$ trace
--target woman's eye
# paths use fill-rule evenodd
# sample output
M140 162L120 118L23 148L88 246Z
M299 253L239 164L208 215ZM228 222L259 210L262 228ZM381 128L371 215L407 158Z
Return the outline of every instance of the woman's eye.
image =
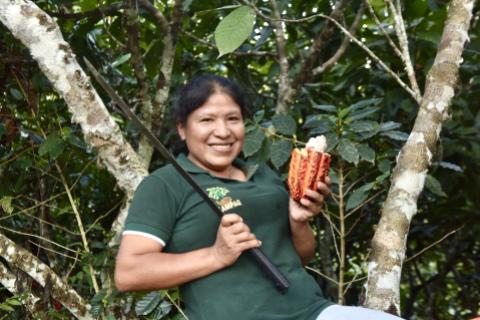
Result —
M209 122L213 121L213 119L209 118L204 118L199 121L204 122Z
M229 117L228 120L233 121L240 121L240 117L235 116L233 117Z

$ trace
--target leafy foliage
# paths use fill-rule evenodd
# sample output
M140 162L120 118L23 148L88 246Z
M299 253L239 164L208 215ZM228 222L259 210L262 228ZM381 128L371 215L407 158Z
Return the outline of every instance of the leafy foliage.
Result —
M252 105L252 119L248 119L243 155L251 161L273 165L282 177L286 176L290 151L316 135L325 134L333 160L330 173L333 194L325 214L316 226L320 247L312 266L335 280L340 271L336 228L344 217L346 259L345 278L352 281L365 275L370 242L398 152L408 137L418 107L404 90L358 48L351 45L333 68L316 76L302 86L291 103L288 114L275 115L278 81L281 70L275 56L277 49L273 27L247 7L216 1L183 1L184 15L180 25L173 69L171 94L186 80L199 73L212 72L236 79L246 88ZM144 319L182 319L176 305L182 306L177 290L149 293L127 294L116 291L112 283L115 249L107 245L112 235L110 229L124 198L111 177L85 142L80 129L72 120L63 100L59 98L27 51L4 27L0 25L0 179L0 231L38 255L92 304L92 316L113 319L124 317ZM474 23L460 72L461 79L452 109L452 118L444 126L433 160L409 235L407 256L413 258L404 265L401 291L404 318L417 319L465 319L477 314L480 299L479 264L479 212L475 201L480 198L480 146L480 110L478 104L480 85L479 25L477 19ZM44 0L36 3L49 13L55 14L63 33L76 55L94 61L116 90L136 108L138 104L138 80L132 67L132 56L128 49L123 10L101 11L116 3L110 0L95 1L89 0L65 1ZM437 0L404 1L403 15L419 87L423 88L436 51L446 15L446 2ZM139 40L150 95L155 93L164 48L163 37L156 20L140 7ZM286 49L292 76L300 69L314 38L328 25L319 17L299 23L285 23ZM405 80L401 61L393 54L372 17L365 13L357 36ZM298 18L319 12L329 14L331 1L294 1L278 1L284 17ZM66 319L69 313L48 296L48 290L32 283L27 290L46 299L38 315L50 319ZM69 201L56 164L64 174L83 220L92 254L85 253ZM25 318L27 312L11 301L22 301L2 290L1 315ZM343 35L335 30L329 37L319 60L333 56L343 40ZM140 135L112 108L110 113L136 148ZM344 291L346 304L356 304L362 291L362 281L355 281ZM384 1L369 1L384 25L392 25L392 17L385 15ZM325 278L317 277L318 283L332 300L338 299L338 288ZM105 287L95 294L87 264L91 264ZM177 139L173 127L164 126L159 137L166 145ZM348 5L341 20L347 25L352 24L359 4ZM156 7L167 19L172 17L171 1L153 1ZM172 96L165 107L165 124L171 123ZM448 238L420 255L414 255L456 229ZM161 166L165 162L155 154L150 169ZM261 11L268 15L272 11L267 2L261 2ZM80 15L91 10L100 14ZM42 240L39 235L63 247Z

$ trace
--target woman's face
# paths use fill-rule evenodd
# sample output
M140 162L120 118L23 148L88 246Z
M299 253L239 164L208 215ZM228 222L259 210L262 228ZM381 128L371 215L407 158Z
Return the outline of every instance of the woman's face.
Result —
M189 151L188 158L196 165L214 174L222 176L227 176L232 168L232 162L242 150L244 138L244 124L241 109L230 96L224 93L213 93L204 104L189 115L185 124L178 123L177 127L180 137L185 140Z

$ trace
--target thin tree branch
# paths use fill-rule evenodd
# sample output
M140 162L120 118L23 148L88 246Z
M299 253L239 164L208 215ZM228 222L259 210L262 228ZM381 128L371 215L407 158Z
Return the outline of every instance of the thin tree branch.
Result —
M281 21L291 23L300 23L314 19L318 17L326 19L332 22L351 40L367 53L370 57L372 59L380 65L389 75L393 77L402 88L407 91L407 92L416 102L420 103L415 92L406 84L402 81L398 75L393 71L376 55L366 46L362 42L356 38L346 29L337 21L329 16L322 14L315 14L311 16L305 18L299 19L287 19L283 18L279 19L273 19L263 14L259 9L249 2L245 0L241 0L241 2L253 8L257 14L269 22L276 21Z
M417 253L410 257L406 258L405 263L410 261L416 258L433 247L437 245L456 232L461 229L466 225L462 225L462 226L455 229L449 232L441 238L428 246L424 248Z
M144 124L150 131L152 127L153 107L150 99L149 88L142 55L139 42L140 34L138 20L138 13L136 0L126 0L127 5L125 12L125 21L127 33L128 45L128 49L131 54L131 62L133 66L135 75L137 79L139 91L138 92L138 96L141 106L140 113ZM153 147L146 137L142 133L138 147L138 153L146 169L148 169L153 152Z
M346 214L345 217L346 220L349 217L358 210L365 205L370 202L377 197L386 190L379 190L379 191L369 198L364 201Z
M334 55L320 66L314 69L312 73L315 76L328 70L332 68L340 59L344 54L352 41L347 37L345 37L340 46ZM362 4L349 30L352 35L355 35L359 28L361 19L362 18L365 6L365 0Z
M334 8L329 16L330 18L322 30L315 38L307 56L302 65L299 71L294 78L292 82L292 86L294 90L298 90L303 84L311 80L314 74L310 71L318 64L321 52L330 41L333 35L335 28L333 24L328 22L331 20L338 21L342 16L347 4L348 4L348 0L338 0L335 4ZM358 10L363 12L363 6Z
M280 71L279 82L277 93L278 98L277 99L276 113L287 113L287 106L286 102L287 98L291 96L290 89L291 91L290 80L288 75L289 69L289 63L287 57L286 50L285 37L283 29L283 22L280 21L281 17L281 13L276 0L270 0L272 6L273 14L274 18L278 20L270 21L274 28L277 50L277 56L279 63L280 67Z
M164 34L167 34L169 31L169 23L168 21L162 13L162 12L155 7L149 0L138 0L142 7L146 9L157 21L157 23Z
M334 279L324 274L318 270L315 269L308 266L305 266L306 269L311 271L321 276L330 281L336 285L338 286L339 282Z
M63 19L79 20L85 18L98 19L103 18L106 16L112 16L120 14L121 9L125 6L120 2L114 3L106 7L99 7L93 10L83 12L73 13L62 12L44 11L48 14L53 17L57 17Z
M39 243L30 240L27 241L35 246L50 252L73 260L76 261L76 260L79 261L79 259L78 258L61 252L44 246Z
M401 57L405 67L411 86L417 97L416 101L421 101L421 93L417 83L409 51L408 40L405 28L405 24L403 18L401 14L401 3L397 0L397 8L391 0L385 0L390 8L394 19L395 25L395 29L399 42L402 53Z
M84 249L87 254L91 254L89 246L81 217L78 209L76 205L65 177L62 170L55 160L55 166L60 176L71 206L76 218L80 233L83 244ZM90 261L88 265L93 286L96 294L100 291L95 275L95 271Z
M387 40L387 41L394 51L395 54L401 59L403 59L402 53L398 47L392 39L388 33L383 27L382 24L379 19L374 10L374 9L370 3L371 0L367 0L366 2L370 13L371 15L374 19L378 27L383 34Z
M392 70L373 52L365 45L359 40L355 37L346 29L339 23L335 20L327 16L322 14L318 14L318 16L326 19L331 21L348 37L356 44L362 49L376 62L391 76L396 80L398 84L410 94L418 103L420 103L415 92L405 83L401 80L399 76Z
M199 37L188 31L181 29L180 28L179 32L185 35L201 44L202 44L211 49L219 50L218 49L218 47L214 44L206 40ZM239 56L276 56L273 52L261 51L248 51L244 52L240 51L235 51L230 53L230 55ZM267 98L271 98L273 97L269 97Z
M180 29L180 23L183 16L183 0L175 0L175 1L168 30L163 40L164 45L163 47L161 65L156 86L156 90L153 102L153 109L152 128L154 132L158 134L163 123L165 112L165 105L168 99L170 90L172 73L174 62L179 29Z
M29 233L12 229L4 226L0 226L0 229L8 231L12 233L37 238L47 242L51 243L56 246L68 251L75 253L76 251L67 247L56 242L38 235L31 233Z

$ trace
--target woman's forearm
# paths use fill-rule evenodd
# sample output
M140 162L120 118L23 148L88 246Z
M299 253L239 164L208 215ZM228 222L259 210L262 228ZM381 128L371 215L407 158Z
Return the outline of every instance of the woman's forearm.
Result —
M174 287L182 284L208 275L224 267L214 257L212 253L212 247L200 249L185 253L176 254L160 252L152 252L132 255L130 254L123 256L121 251L117 258L117 262L115 272L115 284L120 291L159 290Z
M296 221L290 218L290 225L293 243L296 250L301 259L303 266L307 264L313 259L315 251L316 243L314 235L309 222L307 221L300 222Z

